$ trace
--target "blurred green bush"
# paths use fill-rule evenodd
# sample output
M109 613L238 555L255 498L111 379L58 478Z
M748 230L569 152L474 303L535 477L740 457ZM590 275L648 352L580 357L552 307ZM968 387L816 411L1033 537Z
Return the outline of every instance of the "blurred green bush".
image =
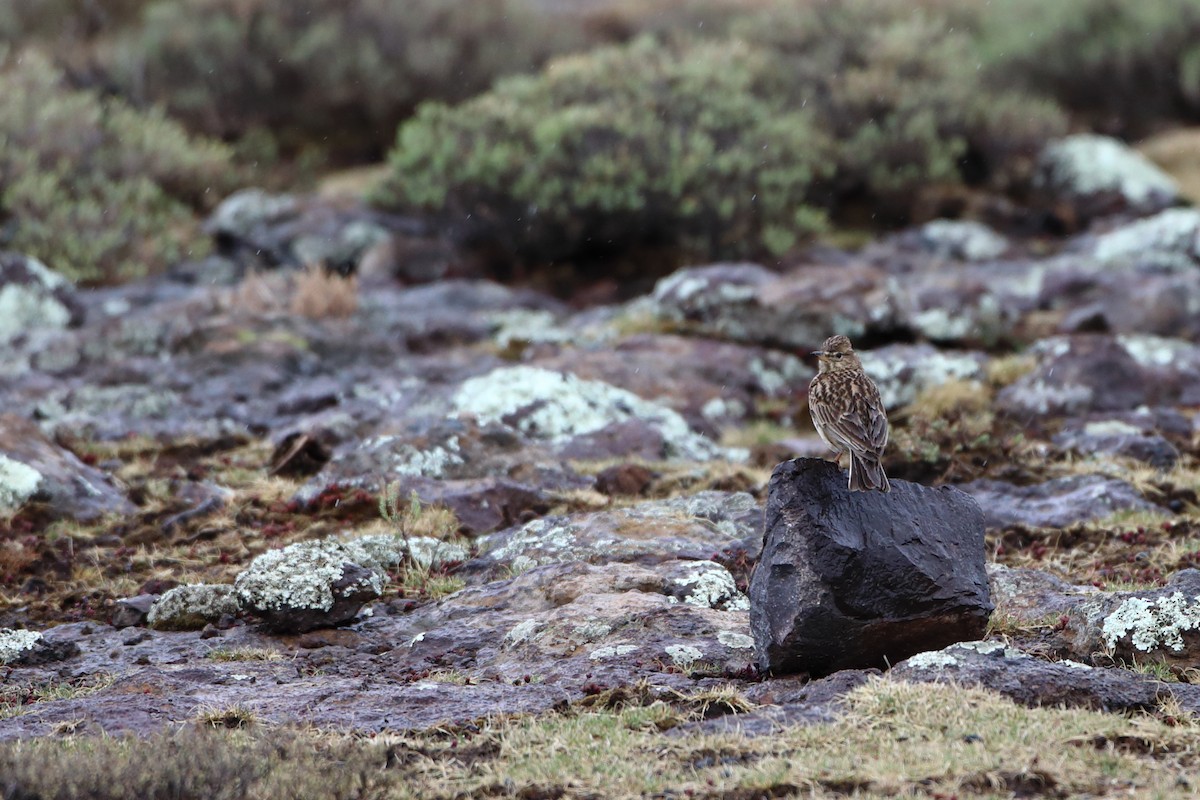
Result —
M138 105L158 103L193 130L227 139L272 136L285 154L313 144L344 162L382 157L398 123L422 100L436 98L451 101L464 99L488 87L497 75L534 69L550 55L580 45L571 28L559 29L532 12L524 0L486 0L480 3L437 0L162 0L149 8L139 26L126 31L98 54L112 82Z
M1200 3L1195 0L1006 0L989 4L977 22L979 56L993 85L1017 87L1054 98L1090 127L1111 134L1135 138L1147 134L1167 121L1200 120Z
M484 241L523 260L563 258L608 243L668 242L699 258L779 255L852 202L870 205L878 218L905 219L919 190L932 184L1006 183L1065 122L1053 104L1011 90L988 88L971 67L971 34L955 26L952 14L877 0L849 0L830 4L790 3L734 25L737 40L650 39L555 61L540 76L503 81L490 92L455 108L430 103L399 129L390 175L374 198L384 206L441 212L466 237Z
M226 146L194 137L160 113L139 111L118 100L64 87L63 75L45 58L29 50L0 71L0 231L0 248L18 250L35 256L73 280L91 284L118 282L150 273L208 243L196 233L195 211L209 208L238 182Z
M565 257L590 244L599 250L648 243L676 245L690 252L748 254L763 247L779 252L824 224L817 185L830 175L833 149L813 110L804 108L775 52L730 40L675 46L644 37L628 45L555 60L541 76L506 79L488 93L455 108L435 103L424 106L401 130L391 161L391 177L377 190L376 201L390 207L416 207L444 212L467 238L477 236L532 259Z
M3 0L0 4L0 43L18 43L34 38L42 38L69 42L90 39L116 28L136 18L137 14L155 0L34 0Z

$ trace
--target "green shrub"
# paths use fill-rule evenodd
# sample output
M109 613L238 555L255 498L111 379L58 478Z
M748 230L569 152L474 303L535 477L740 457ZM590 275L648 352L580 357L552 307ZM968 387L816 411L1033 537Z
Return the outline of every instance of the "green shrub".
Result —
M816 108L827 131L839 142L834 203L862 196L878 215L904 221L915 193L931 184L992 182L1001 185L1024 176L1022 171L1047 139L1065 129L1065 120L1053 104L1016 91L991 89L982 84L976 70L975 41L968 30L978 21L978 7L941 1L916 6L884 0L843 0L827 3L795 3L752 17L734 29L739 36L784 54L790 75Z
M89 39L127 23L153 0L57 0L4 0L0 5L0 42L19 42L33 38L41 38L71 41Z
M1084 117L1087 122L1113 134L1141 136L1163 120L1195 120L1200 113L1200 3L1190 0L1073 0L1047 3L1040 0L1009 0L991 5L979 28L979 51L990 81L997 85L1017 87L1044 93Z
M234 172L225 146L191 137L161 114L138 112L119 101L101 98L94 93L64 88L62 76L42 57L28 52L0 74L0 202L0 247L28 252L74 280L90 283L108 283L144 275L161 267L205 242L195 236L195 211L216 203L233 184Z
M738 39L654 41L650 39L553 62L541 76L511 80L456 108L430 104L399 129L390 176L375 195L381 205L441 211L468 237L478 237L523 260L566 258L595 247L649 241L680 246L689 257L710 258L777 255L820 227L824 218L865 204L878 221L906 221L919 191L933 184L987 183L998 187L1019 179L1044 141L1065 127L1055 106L1014 91L986 89L973 67L972 38L955 11L870 0L817 3L780 1L777 8L734 25Z
M486 0L482 3L428 0L162 0L148 10L139 29L129 31L102 52L101 60L120 90L139 104L158 103L193 130L228 139L268 132L287 154L313 142L343 159L381 157L397 125L424 98L460 100L487 88L498 75L533 69L550 55L578 44L569 29L555 29L532 12L524 0Z
M797 237L822 226L822 210L812 202L815 183L826 175L831 143L818 128L813 113L800 107L775 56L734 41L705 42L677 49L644 37L628 46L607 48L553 62L542 76L508 79L489 93L455 108L429 103L400 130L390 178L378 189L377 201L388 206L413 206L445 212L450 219L471 220L471 230L532 258L564 257L587 245L618 248L649 241L670 243L701 255L787 249Z

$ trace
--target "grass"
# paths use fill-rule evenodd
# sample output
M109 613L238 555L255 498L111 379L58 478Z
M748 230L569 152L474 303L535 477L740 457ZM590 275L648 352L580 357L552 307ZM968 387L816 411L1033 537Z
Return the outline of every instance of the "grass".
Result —
M703 715L701 709L660 701L571 707L561 714L481 720L477 725L403 736L355 737L343 734L252 725L253 713L238 708L207 712L204 723L219 730L181 730L137 743L127 739L75 737L0 743L0 771L21 796L67 796L54 791L72 779L102 787L87 797L118 797L136 774L143 796L164 797L162 783L186 774L196 786L238 786L245 795L270 800L289 796L384 798L489 796L542 797L889 797L998 798L1015 796L1091 796L1190 797L1189 784L1181 781L1200 750L1200 726L1186 714L1129 717L1082 710L1023 708L991 692L946 685L913 685L878 679L848 695L846 715L832 724L794 727L756 738L733 732L713 734L678 726Z
M219 662L251 661L268 662L283 660L284 656L280 651L269 648L246 647L216 648L208 652L205 657L211 660Z
M45 702L83 697L96 693L112 685L117 678L109 673L100 672L68 680L57 680L41 683L22 685L14 683L0 686L0 720L22 715L33 705Z

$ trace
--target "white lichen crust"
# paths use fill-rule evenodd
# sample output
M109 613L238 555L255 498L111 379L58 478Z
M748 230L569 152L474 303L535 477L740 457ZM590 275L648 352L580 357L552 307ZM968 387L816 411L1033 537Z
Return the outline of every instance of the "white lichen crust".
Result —
M240 573L235 581L239 599L246 606L263 610L304 609L330 610L335 601L331 586L343 578L346 564L353 564L373 570L370 574L342 591L347 596L366 589L377 595L382 594L383 578L364 548L332 540L295 543L280 550L269 551L255 558L247 569Z
M574 437L598 431L612 424L639 418L658 430L665 440L668 456L694 460L705 460L730 457L729 453L710 440L692 431L682 416L673 410L646 400L628 391L600 381L584 380L571 374L530 366L501 367L487 374L465 381L454 396L454 407L460 413L472 415L481 423L499 422L520 411L524 412L514 426L528 437L562 443Z
M40 632L26 630L0 629L0 664L6 664L18 658L22 653L35 647L43 638Z
M37 492L43 478L42 474L37 470L21 462L0 453L0 509L14 510L20 507Z
M1168 648L1177 653L1184 649L1183 633L1191 631L1200 631L1200 595L1187 599L1182 592L1177 591L1170 595L1149 600L1138 597L1128 598L1112 613L1105 618L1102 627L1102 632L1106 645L1111 649L1128 635L1135 650L1149 652L1162 648Z
M733 577L726 568L712 561L698 561L686 565L687 574L675 579L675 583L686 588L686 594L682 597L685 603L701 607L734 611L749 611L749 599L738 590Z

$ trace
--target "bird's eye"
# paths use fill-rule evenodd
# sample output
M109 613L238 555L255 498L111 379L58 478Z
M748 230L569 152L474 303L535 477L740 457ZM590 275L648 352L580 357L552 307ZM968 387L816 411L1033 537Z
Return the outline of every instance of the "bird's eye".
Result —
M834 359L839 360L844 356L840 353L836 353L832 355Z

